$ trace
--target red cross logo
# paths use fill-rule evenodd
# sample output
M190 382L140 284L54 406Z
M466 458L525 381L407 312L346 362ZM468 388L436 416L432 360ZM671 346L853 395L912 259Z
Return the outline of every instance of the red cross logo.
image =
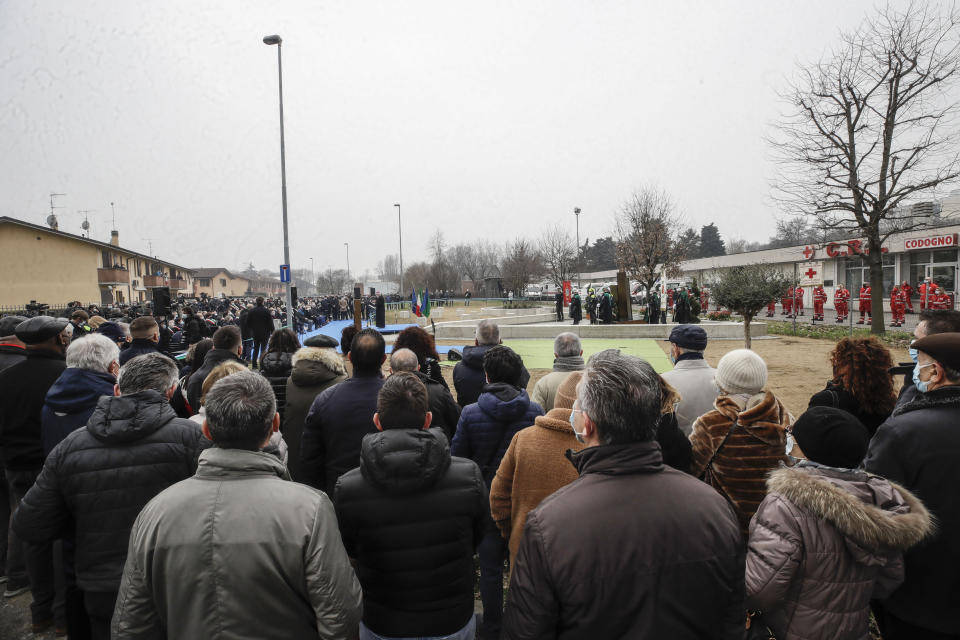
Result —
M808 270L803 274L806 275L808 279L812 279L817 273L818 272L812 269L813 268L808 268Z
M813 255L814 255L815 251L812 247L808 246L806 246L802 253L808 261Z

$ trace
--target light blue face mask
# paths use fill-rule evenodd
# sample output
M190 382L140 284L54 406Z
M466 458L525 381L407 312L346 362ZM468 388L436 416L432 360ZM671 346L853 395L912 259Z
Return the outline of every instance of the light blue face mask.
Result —
M919 380L919 374L920 370L926 367L931 366L936 363L929 363L924 365L920 365L919 362L915 367L913 373L913 381L918 391L922 393L926 393L929 385L929 381L923 381Z
M909 357L916 363L918 363L918 351L916 348L910 347L908 350Z
M578 409L572 409L571 411L569 420L571 427L578 442L585 443L582 433L576 431L575 424L575 415Z

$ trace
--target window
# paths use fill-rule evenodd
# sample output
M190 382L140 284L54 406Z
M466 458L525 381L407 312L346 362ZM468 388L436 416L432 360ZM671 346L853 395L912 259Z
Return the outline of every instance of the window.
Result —
M210 279L208 278L201 278L197 279L198 286L203 287L209 287L210 285Z
M227 285L226 279L221 278L220 281L220 285L224 287Z
M858 298L860 288L865 283L869 283L869 267L862 257L846 259L846 285L851 294L851 298ZM882 255L883 270L883 296L888 296L894 284L895 272L895 259L893 255L886 254Z

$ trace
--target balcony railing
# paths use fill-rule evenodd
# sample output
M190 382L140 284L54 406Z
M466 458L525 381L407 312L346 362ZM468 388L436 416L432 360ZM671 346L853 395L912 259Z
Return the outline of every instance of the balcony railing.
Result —
M143 278L144 288L155 288L168 286L167 285L165 276L150 275L144 275Z
M173 290L184 290L188 289L188 284L186 279L174 278L170 278L166 281L169 288Z
M128 270L112 268L98 268L98 283L104 285L128 284L130 281L130 275Z

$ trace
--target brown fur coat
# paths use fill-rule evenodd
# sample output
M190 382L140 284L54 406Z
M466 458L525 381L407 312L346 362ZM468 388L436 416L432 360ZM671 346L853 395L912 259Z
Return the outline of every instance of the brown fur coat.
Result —
M750 520L766 494L766 476L785 459L786 428L793 422L789 412L771 392L766 391L750 399L745 410L741 410L734 399L728 396L719 396L715 402L715 409L700 417L694 424L690 438L693 450L692 476L702 477L708 464L736 419L739 423L712 462L713 487L729 500L738 517L745 540Z

